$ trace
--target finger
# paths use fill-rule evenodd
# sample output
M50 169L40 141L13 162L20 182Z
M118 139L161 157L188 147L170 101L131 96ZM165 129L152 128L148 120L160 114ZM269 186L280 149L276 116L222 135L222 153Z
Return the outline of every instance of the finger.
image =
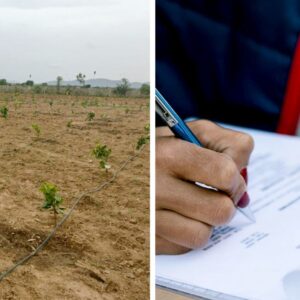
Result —
M226 194L212 190L204 189L197 186L193 183L183 181L176 178L164 175L156 175L158 176L156 196L157 209L167 209L189 218L214 226L220 226L229 223L236 211L233 201Z
M219 152L224 153L230 156L235 162L240 170L248 165L249 158L254 147L254 141L252 137L248 134L236 131L230 129L224 128L212 122L205 120L196 121L187 123L187 124L203 145L205 147L213 150Z
M174 135L170 129L170 128L166 126L161 126L163 127L157 127L156 130L156 137L172 136L174 136Z
M159 143L156 143L156 150L158 154L156 160L156 166L157 170L164 172L176 177L189 181L203 183L226 193L233 199L235 204L242 197L246 190L246 184L237 167L233 160L227 155L197 146L188 142L171 137L160 138Z
M212 231L212 227L208 225L194 220L178 214L174 212L165 210L158 210L156 213L156 234L172 243L177 244L186 248L193 249L199 248L204 246L208 241L211 235Z
M158 236L156 236L156 254L173 254L171 255L182 254L188 252L190 249L184 247L173 243L166 240Z

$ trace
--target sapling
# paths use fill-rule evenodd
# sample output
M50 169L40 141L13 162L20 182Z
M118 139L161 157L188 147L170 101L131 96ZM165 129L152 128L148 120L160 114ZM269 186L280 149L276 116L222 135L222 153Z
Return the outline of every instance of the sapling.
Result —
M89 101L85 100L83 102L82 100L81 106L85 108L88 106L88 102Z
M42 207L45 209L53 209L55 227L57 223L57 214L63 214L64 212L63 213L64 208L60 207L63 202L63 198L58 194L58 188L54 184L47 182L45 182L41 185L40 190L44 196L44 203Z
M95 113L93 112L89 112L86 119L88 121L92 121L95 117Z
M149 123L145 125L144 129L147 134L150 134L150 124Z
M99 143L98 143L92 152L95 157L95 158L99 160L99 166L101 169L105 169L106 172L108 172L108 168L109 169L112 167L108 164L108 160L111 153L111 149L108 148L107 145L102 145Z
M67 127L69 128L73 127L72 126L73 121L71 120L70 119L67 123Z
M144 132L145 130L146 135L141 136L138 140L136 146L136 150L140 150L142 147L144 145L148 143L149 143L150 139L150 124L146 124L144 128Z
M40 126L37 124L32 124L32 128L34 132L38 139L39 135L40 137L41 130Z
M7 119L8 117L8 108L5 106L4 106L0 108L0 113L3 118Z
M141 149L143 145L147 144L149 141L149 137L142 136L138 139L136 147L136 150L140 150Z

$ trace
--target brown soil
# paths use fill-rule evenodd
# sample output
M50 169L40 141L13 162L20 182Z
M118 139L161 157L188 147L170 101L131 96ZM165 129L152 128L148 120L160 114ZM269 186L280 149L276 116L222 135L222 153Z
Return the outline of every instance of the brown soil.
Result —
M41 208L43 201L43 196L39 190L41 183L47 181L57 184L65 201L63 205L67 211L75 197L85 190L98 186L108 178L134 150L138 138L144 134L144 126L149 122L148 101L144 99L127 99L37 95L33 98L29 95L0 94L0 106L9 105L9 119L0 118L0 273L3 272L20 258L29 253L46 237L54 225L52 213ZM84 197L71 216L41 252L6 278L0 282L0 299L149 299L149 146L146 146L138 158L128 165L115 182L100 192ZM98 141L112 149L110 163L112 167L108 174L100 170L97 161L91 156L91 151ZM41 127L41 134L38 139L30 126L34 123ZM95 112L96 116L92 122L86 121L87 112ZM69 120L73 121L71 127L66 127ZM52 108L48 103L53 100Z

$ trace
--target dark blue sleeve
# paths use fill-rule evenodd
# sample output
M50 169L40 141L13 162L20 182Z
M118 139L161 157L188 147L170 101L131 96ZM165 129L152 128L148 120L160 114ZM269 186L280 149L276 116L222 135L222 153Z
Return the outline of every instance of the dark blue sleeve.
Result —
M156 85L172 105L182 118L192 117L207 118L212 120L261 129L275 131L283 102L289 71L300 27L300 1L292 0L241 0L237 1L229 0L224 1L208 0L156 0Z

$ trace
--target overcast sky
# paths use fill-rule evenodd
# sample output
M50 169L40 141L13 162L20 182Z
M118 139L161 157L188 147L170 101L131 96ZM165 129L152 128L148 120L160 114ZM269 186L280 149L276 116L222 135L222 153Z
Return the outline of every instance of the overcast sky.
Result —
M56 79L57 75L61 75L66 80L73 80L78 72L86 74L87 78L94 78L93 72L97 71L97 78L119 79L125 77L132 81L139 81L144 82L149 81L149 0L0 0L0 78L21 82L28 80L31 73L34 82L44 82Z

